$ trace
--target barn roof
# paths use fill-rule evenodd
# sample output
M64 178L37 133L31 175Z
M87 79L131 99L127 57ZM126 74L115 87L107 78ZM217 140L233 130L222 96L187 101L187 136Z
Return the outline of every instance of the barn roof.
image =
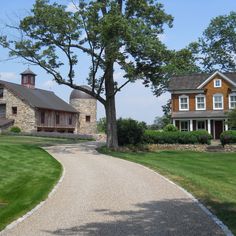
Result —
M197 74L182 76L177 76L172 78L169 83L169 90L173 91L174 90L181 90L196 89L209 78L212 74L207 74L203 73L201 74ZM225 76L231 81L234 83L236 83L236 73L234 72L230 72L232 73L218 73Z
M53 92L45 90L34 88L35 89L25 87L25 86L0 80L0 84L1 84L8 89L14 94L30 105L30 106L45 109L63 111L75 113L79 112L76 109L54 94Z

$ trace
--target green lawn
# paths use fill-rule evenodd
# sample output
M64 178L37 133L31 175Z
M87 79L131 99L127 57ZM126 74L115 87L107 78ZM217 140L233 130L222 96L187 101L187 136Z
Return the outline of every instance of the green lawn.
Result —
M131 161L139 163L157 171L180 185L190 192L202 202L224 222L232 231L236 236L236 153L202 153L196 152L164 151L152 153L148 153L144 152L140 153L134 153L114 152L110 151L105 148L101 148L99 151L103 153Z
M60 164L45 151L38 146L62 143L69 143L74 141L66 139L46 138L15 136L10 136L0 135L0 230L4 228L8 224L31 209L44 199L46 198L48 194L60 177L62 172L62 168Z

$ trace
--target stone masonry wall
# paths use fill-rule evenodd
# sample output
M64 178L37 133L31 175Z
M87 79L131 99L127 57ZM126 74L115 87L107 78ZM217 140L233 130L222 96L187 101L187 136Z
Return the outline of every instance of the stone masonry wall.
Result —
M97 109L97 101L94 99L72 99L71 98L70 103L78 112L79 110L79 119L77 123L76 133L85 134L93 134L97 133ZM90 122L86 122L86 116L90 116Z
M14 122L14 126L16 126L20 127L22 132L30 132L35 131L35 113L34 109L29 106L28 104L24 103L21 99L16 96L11 92L7 89L5 87L4 92L3 99L5 100L6 104L6 118L8 119L12 119L16 122ZM17 113L16 115L12 114L12 107L17 107Z

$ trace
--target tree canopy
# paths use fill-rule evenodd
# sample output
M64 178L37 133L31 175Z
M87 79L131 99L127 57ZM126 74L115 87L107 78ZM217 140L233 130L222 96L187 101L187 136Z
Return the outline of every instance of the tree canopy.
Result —
M203 36L199 38L197 42L190 44L189 48L194 54L195 59L205 72L211 72L217 70L230 72L236 70L236 12L231 12L230 14L226 15L219 16L212 19L209 25L203 33Z

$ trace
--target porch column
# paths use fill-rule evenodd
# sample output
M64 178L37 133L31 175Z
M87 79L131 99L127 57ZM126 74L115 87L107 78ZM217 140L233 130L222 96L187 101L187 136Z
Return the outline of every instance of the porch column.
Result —
M228 122L227 124L228 120L229 119L225 119L225 131L228 131Z
M191 118L190 123L190 131L193 131L193 120Z
M173 125L176 126L176 121L177 120L173 119Z
M211 121L212 120L208 119L208 133L211 134Z

